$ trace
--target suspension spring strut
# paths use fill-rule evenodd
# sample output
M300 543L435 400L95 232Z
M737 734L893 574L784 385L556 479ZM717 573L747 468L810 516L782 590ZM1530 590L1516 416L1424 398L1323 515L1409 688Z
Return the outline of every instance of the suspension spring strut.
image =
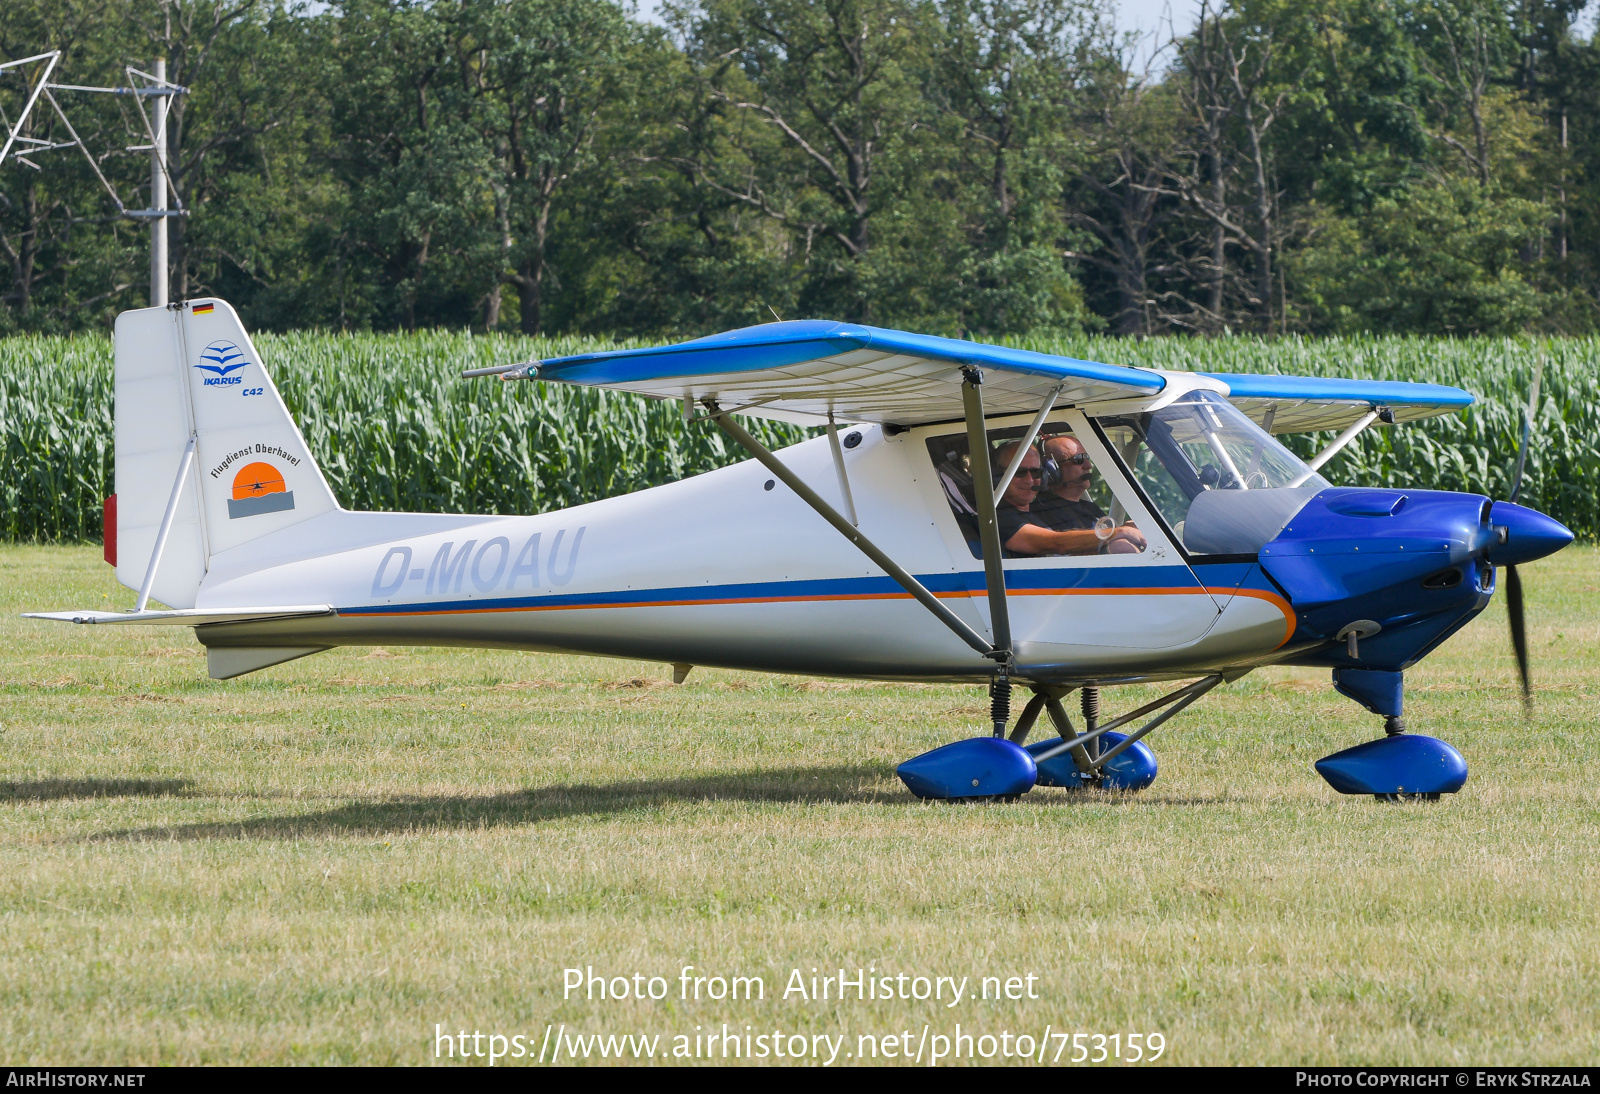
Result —
M990 685L991 715L994 736L1003 737L1010 720L1010 704L1012 687L1006 666L1002 665Z
M1086 732L1091 732L1098 728L1100 705L1100 692L1098 687L1086 686L1081 691L1081 709L1086 725ZM1091 759L1097 758L1100 751L1100 740L1096 739L1088 743L1087 750Z

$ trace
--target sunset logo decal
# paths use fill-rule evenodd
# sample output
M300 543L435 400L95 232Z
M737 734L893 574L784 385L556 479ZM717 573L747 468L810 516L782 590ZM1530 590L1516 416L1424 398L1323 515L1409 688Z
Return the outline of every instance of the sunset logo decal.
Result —
M228 501L230 519L291 510L295 508L293 492L286 489L284 477L277 468L267 462L256 462L244 466L233 479L232 496Z

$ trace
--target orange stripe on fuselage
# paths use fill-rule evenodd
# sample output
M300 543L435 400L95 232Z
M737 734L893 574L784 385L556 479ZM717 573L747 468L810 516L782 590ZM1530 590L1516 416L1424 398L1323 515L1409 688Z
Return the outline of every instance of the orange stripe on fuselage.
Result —
M839 601L910 600L912 595L904 591L883 593L808 595L738 598L718 598L577 604L535 605L462 609L421 610L406 612L340 612L342 616L363 618L428 616L517 612L563 611L678 606L702 606ZM1289 604L1276 594L1264 591L1227 588L1130 587L1094 589L1034 589L1008 590L1009 596L1075 596L1084 595L1107 596L1132 595L1245 595L1268 601L1278 607L1285 615L1287 627L1284 637L1274 648L1282 646L1293 632L1295 617ZM985 595L982 590L941 592L933 594L938 599L978 598Z
M660 600L582 604L529 605L509 607L459 608L399 612L341 611L340 616L355 617L472 614L507 612L554 611L673 606L706 606L744 604L877 600L912 600L911 593L901 591L863 594L828 594L738 598L711 598L687 600ZM1212 591L1195 587L1187 588L1046 589L1007 590L1009 596L1115 595L1198 595ZM932 594L938 599L980 598L985 595L983 590L970 591L946 591Z
M1285 617L1286 629L1284 637L1273 649L1279 648L1288 642L1295 629L1296 617L1291 604L1278 594L1269 591L1243 588L1208 587L1206 591L1215 595L1244 596L1266 601L1279 609Z

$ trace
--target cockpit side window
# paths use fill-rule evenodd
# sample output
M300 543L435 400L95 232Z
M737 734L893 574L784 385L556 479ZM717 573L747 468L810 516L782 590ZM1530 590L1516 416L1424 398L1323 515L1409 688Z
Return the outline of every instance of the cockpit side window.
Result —
M968 543L975 557L981 557L981 542L970 461L969 447L966 435L962 433L928 438L927 444L936 475L962 536Z
M1146 542L1076 437L1066 423L1051 423L1042 428L996 509L1005 557L1014 558L1141 552ZM967 436L964 432L932 437L927 442L933 466L958 527L974 558L983 557ZM1027 429L1018 426L988 431L989 459L996 480L1002 475Z

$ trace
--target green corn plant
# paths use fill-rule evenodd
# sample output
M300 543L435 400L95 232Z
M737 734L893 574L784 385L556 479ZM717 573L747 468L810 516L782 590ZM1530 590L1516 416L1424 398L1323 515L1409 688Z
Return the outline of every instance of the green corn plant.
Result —
M433 331L407 335L262 334L255 342L341 504L352 509L532 514L609 497L711 470L743 458L712 425L683 423L679 404L571 386L460 379L461 369L618 347L597 339L529 339ZM102 500L114 490L112 354L108 338L0 338L0 506L0 537L13 541L81 541L101 538ZM781 447L809 436L804 428L752 420L746 425L769 446Z
M531 514L609 497L711 470L743 458L712 425L682 423L678 404L564 385L459 379L461 369L626 346L597 338L535 339L432 331L409 334L330 334L306 332L258 336L257 345L343 506L358 509ZM1322 470L1340 484L1458 490L1507 496L1532 371L1541 354L1545 362L1541 401L1534 422L1522 500L1555 516L1585 538L1600 536L1600 339L1256 338L1123 340L1087 337L1017 340L1018 346L1075 357L1165 369L1339 376L1440 383L1467 389L1479 400L1463 414L1395 427L1370 429ZM113 490L111 345L107 338L19 336L0 340L0 536L11 541L86 541L100 538L101 500ZM798 427L752 419L747 424L766 444L779 447L810 435ZM1327 434L1283 438L1306 456L1332 438Z
M0 340L0 535L9 540L92 540L100 537L102 499L112 491L112 383L110 347L105 339L20 336Z

